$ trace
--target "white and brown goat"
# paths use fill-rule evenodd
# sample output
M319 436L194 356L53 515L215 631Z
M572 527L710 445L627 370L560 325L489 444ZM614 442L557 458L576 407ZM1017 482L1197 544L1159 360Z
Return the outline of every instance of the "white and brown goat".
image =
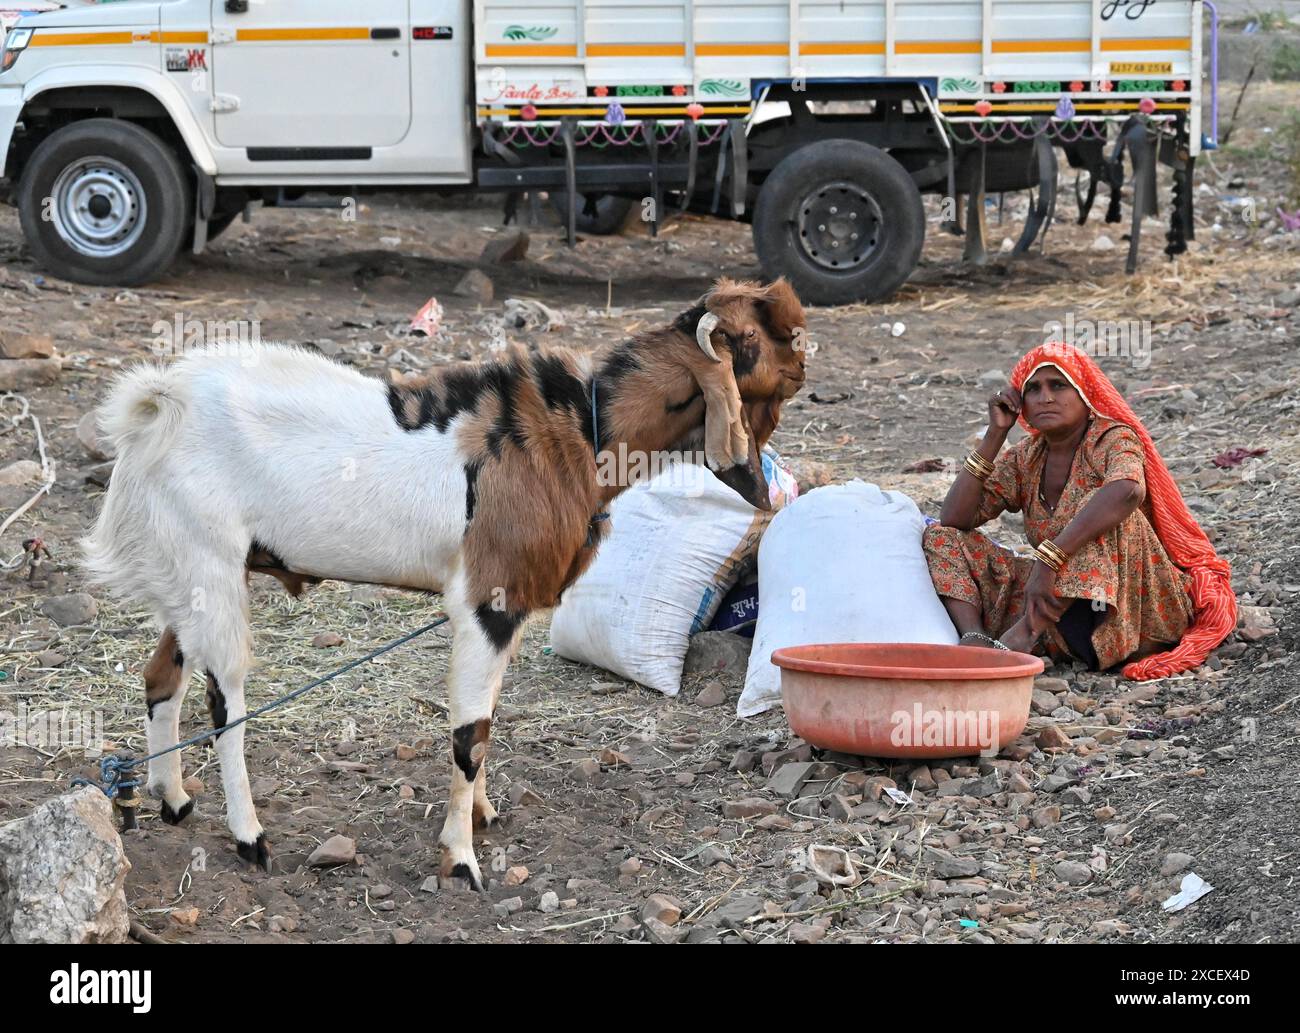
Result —
M503 673L528 615L549 606L584 571L607 528L604 506L628 485L597 476L604 451L653 454L703 441L708 464L755 505L768 506L758 450L775 428L781 404L804 383L803 311L784 280L766 287L723 280L668 327L641 334L602 353L516 350L499 361L451 366L415 384L388 385L306 349L269 346L235 356L193 354L169 366L145 365L124 374L101 411L101 424L120 452L102 512L86 544L88 568L115 593L153 608L163 634L145 672L149 752L177 744L182 701L193 669L205 671L210 715L217 728L246 714L245 680L251 661L247 576L249 571L275 575L292 593L327 578L440 592L455 635L449 671L452 770L440 876L482 886L471 830L497 820L486 790L484 761ZM249 791L241 724L216 740L229 821L241 857L269 868L270 852ZM180 750L149 763L147 787L173 825L188 815L193 803L183 789Z

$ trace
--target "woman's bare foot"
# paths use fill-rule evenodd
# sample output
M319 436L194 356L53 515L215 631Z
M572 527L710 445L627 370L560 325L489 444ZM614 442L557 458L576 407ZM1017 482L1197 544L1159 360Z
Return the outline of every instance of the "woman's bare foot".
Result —
M1000 640L1005 646L1012 650L1025 653L1031 653L1042 633L1033 632L1027 618L1023 618L1001 635Z

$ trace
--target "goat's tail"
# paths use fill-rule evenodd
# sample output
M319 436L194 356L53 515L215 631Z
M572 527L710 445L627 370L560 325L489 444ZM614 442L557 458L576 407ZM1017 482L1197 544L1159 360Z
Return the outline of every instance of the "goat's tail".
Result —
M141 595L140 579L153 515L151 483L156 478L156 468L178 436L188 405L188 394L178 368L149 363L122 372L97 414L100 430L116 450L117 458L100 515L91 533L82 542L84 564L92 580L120 595Z
M119 456L139 468L149 468L162 457L179 430L187 405L187 398L176 368L147 362L121 374L98 413L99 426L105 437L113 443Z

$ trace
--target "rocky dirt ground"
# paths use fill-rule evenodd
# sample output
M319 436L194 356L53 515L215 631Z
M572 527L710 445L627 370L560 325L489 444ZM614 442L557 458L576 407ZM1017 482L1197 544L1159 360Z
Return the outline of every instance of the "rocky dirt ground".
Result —
M1257 86L1245 103L1231 148L1201 163L1197 243L1177 264L1162 256L1163 224L1147 223L1140 275L1124 277L1121 226L1055 224L1041 259L963 268L959 243L932 224L923 267L888 305L810 310L810 379L773 441L809 481L863 478L906 491L934 513L970 436L982 427L985 395L1052 320L1137 320L1150 326L1150 352L1101 359L1150 428L1197 514L1232 565L1244 623L1202 672L1145 685L1059 667L1039 679L1027 734L999 757L920 765L824 755L791 738L781 712L736 720L739 675L690 676L674 700L547 654L547 620L533 624L503 698L488 771L507 824L478 847L491 882L485 897L435 890L436 842L446 790L445 637L433 634L311 694L253 727L247 740L254 792L278 860L270 876L245 869L228 844L215 758L206 746L187 750L184 765L199 803L183 827L164 827L150 801L127 837L129 904L137 921L168 941L672 941L1275 942L1296 940L1300 735L1294 612L1300 584L1296 505L1300 241L1272 213L1296 208L1295 88ZM30 584L18 568L0 574L0 708L96 710L111 745L143 753L141 669L155 640L142 615L89 596L75 561L76 541L96 511L106 472L83 422L116 367L151 354L161 321L256 320L263 339L308 343L380 376L488 354L494 339L592 346L671 319L719 275L756 275L746 227L693 217L565 249L554 224L533 227L525 259L484 268L493 297L452 293L501 229L496 204L392 198L368 200L350 223L329 212L263 212L148 289L83 288L45 277L26 257L14 211L0 208L0 335L51 335L63 362L54 382L21 390L40 422L58 478L51 492L0 537L0 562L39 530L54 555ZM433 617L438 602L370 588L324 586L296 602L256 578L253 610L258 658L249 697L257 705ZM79 748L0 745L0 820L23 814L94 767ZM37 446L28 420L0 426L1 520L30 497ZM807 868L811 845L844 847L862 877L851 887L823 887ZM445 306L444 335L432 340L408 335L410 317L432 295ZM505 318L507 297L544 301L557 318L549 330ZM1159 906L1194 871L1216 889L1177 915ZM1009 197L1003 229L992 217L994 241L1016 236L1026 200ZM184 728L207 727L201 691L192 689ZM1264 450L1224 469L1211 460L1231 449ZM892 785L912 793L902 807L881 792Z

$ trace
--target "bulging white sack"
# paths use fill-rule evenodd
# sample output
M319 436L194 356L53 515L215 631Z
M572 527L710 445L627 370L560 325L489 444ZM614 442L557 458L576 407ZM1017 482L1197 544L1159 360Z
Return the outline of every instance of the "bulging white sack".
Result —
M559 656L592 664L671 696L678 692L690 635L708 627L721 601L752 557L773 514L756 510L701 465L675 464L655 478L627 490L610 505L611 528L590 568L565 592L551 619L550 646Z
M774 649L807 644L875 642L957 643L957 633L933 587L921 545L925 519L909 496L856 480L849 483L818 488L800 497L776 515L759 548L759 612L744 690L737 706L738 716L754 716L780 703L780 671L769 659Z

